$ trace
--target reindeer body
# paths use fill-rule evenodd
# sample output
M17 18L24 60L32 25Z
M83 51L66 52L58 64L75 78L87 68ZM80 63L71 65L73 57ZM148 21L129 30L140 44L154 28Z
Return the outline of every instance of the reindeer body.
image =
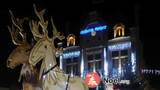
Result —
M53 23L52 19L51 19L53 30L53 37L51 38L48 37L48 31L47 27L48 25L48 21L46 21L43 19L43 15L45 11L46 10L43 10L39 12L37 11L35 5L34 8L35 12L38 17L40 21L38 23L33 21L30 24L30 26L34 26L36 27L40 25L42 28L43 34L42 34L37 31L34 31L38 29L31 28L33 36L38 38L40 38L39 39L31 51L31 53L29 57L29 63L33 65L34 66L40 61L42 60L41 68L40 73L40 79L42 79L42 83L43 90L86 90L88 89L84 83L84 81L79 77L68 78L68 75L65 75L61 69L57 66L56 57L56 52L57 50L54 45L54 40L58 38L59 40L63 40L65 37L58 32L55 27Z
M23 85L23 90L36 90L36 88L41 86L40 83L39 78L38 80L39 73L37 69L31 65L29 64L28 59L29 61L29 56L31 48L32 47L28 44L22 44L24 45L17 46L11 53L8 58L7 62L7 66L12 69L13 69L18 66L22 64L21 73L20 71L19 82L21 79L21 77L23 77L22 80L23 78L22 87Z
M18 66L21 65L22 65L21 72L20 71L19 82L23 76L23 83L22 81L23 90L37 90L37 88L41 88L40 82L38 78L37 78L39 75L38 70L36 68L29 64L29 55L32 48L31 44L28 43L26 39L26 33L24 33L24 31L22 27L22 22L23 24L24 20L23 18L22 20L17 18L15 19L11 11L10 11L12 23L13 23L10 29L9 25L8 28L10 32L12 40L12 42L16 45L18 46L10 53L10 54L7 60L7 67L13 69ZM23 40L19 40L18 38L18 35L20 35L22 39Z

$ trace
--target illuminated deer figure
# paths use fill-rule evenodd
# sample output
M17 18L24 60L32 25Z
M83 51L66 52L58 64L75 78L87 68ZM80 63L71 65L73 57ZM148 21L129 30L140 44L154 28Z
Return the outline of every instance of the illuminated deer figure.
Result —
M60 40L64 39L64 36L60 35L60 33L58 33L53 23L52 18L51 20L53 28L53 37L51 38L48 37L48 33L47 29L48 25L48 21L44 21L43 16L45 10L43 10L39 12L36 9L35 5L34 4L34 9L36 14L38 17L40 21L36 24L39 24L42 28L43 34L39 33L37 32L39 31L32 31L33 35L36 37L40 38L34 46L29 57L29 63L35 66L38 62L42 60L41 68L40 73L40 79L44 79L42 80L42 84L43 90L84 90L88 89L85 85L83 81L80 77L68 77L68 75L65 75L63 71L58 67L56 60L56 52L57 50L54 45L54 41L57 37Z
M38 78L37 78L39 75L38 70L36 68L29 64L29 55L32 48L32 46L27 42L26 37L26 33L25 33L23 28L22 26L23 22L27 19L26 18L22 19L16 18L14 17L11 11L10 11L12 23L13 23L10 28L8 25L8 27L12 40L12 42L17 46L10 54L7 60L7 67L11 68L12 69L13 69L18 66L22 64L21 73L20 71L19 82L21 79L21 77L23 77L23 81L22 86L23 86L23 90L41 90L40 87L41 86L39 82L40 82ZM21 40L20 38L21 36Z

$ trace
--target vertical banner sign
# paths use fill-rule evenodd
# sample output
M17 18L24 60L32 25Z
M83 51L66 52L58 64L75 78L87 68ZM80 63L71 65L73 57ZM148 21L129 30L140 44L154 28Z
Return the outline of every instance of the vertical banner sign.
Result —
M90 72L92 73L87 73L85 80L85 84L90 88L94 88L98 86L100 82L100 76L95 72Z

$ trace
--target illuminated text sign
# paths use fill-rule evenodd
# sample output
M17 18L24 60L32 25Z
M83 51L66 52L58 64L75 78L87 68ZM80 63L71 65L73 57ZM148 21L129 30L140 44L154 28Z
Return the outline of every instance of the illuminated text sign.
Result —
M106 29L107 27L105 24L104 26L100 26L92 28L82 30L80 33L81 35L89 33L96 31L102 31Z
M80 55L80 51L75 51L73 52L64 53L63 55L64 60L65 59L73 57L79 57Z
M80 31L80 35L83 35L88 34L93 32L97 32L106 30L107 28L107 26L104 22L100 21L94 21L96 22L89 23L89 24L84 27L86 28L84 28Z

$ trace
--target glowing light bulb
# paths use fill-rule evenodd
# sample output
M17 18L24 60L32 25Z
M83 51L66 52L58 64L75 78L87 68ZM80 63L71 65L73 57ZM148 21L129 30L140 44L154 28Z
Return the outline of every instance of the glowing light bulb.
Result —
M50 68L52 65L53 64L49 64Z
M47 77L44 75L43 78L44 79Z

